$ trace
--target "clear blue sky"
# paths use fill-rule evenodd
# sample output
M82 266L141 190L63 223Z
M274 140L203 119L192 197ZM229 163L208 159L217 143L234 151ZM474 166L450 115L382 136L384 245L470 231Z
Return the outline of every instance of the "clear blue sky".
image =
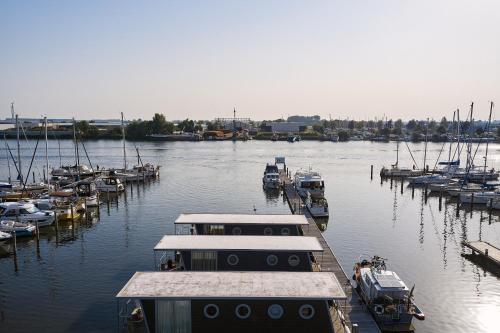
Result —
M41 1L1 0L0 8L0 118L8 116L10 103L14 100L18 112L25 117L45 114L50 117L117 118L122 111L127 119L149 118L156 112L163 112L169 119L229 117L235 105L239 116L257 119L270 119L299 114L366 119L386 115L393 118L451 117L453 109L460 107L465 112L471 101L476 101L478 117L487 118L489 100L500 102L500 1L463 0L433 1L349 1Z

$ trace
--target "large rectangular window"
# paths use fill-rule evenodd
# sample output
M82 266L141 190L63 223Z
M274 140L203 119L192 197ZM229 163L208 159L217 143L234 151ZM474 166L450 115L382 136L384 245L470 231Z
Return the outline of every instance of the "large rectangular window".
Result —
M217 251L191 251L191 271L217 271Z
M157 300L156 305L156 333L191 333L192 328L191 323L191 304L189 300L179 301L161 300Z

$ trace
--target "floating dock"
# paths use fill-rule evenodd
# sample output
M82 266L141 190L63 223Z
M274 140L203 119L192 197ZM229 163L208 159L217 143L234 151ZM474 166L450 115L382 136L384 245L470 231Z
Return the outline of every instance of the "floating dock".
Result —
M464 245L472 250L473 254L478 255L482 258L490 261L499 267L500 267L500 249L494 246L487 242L481 241L471 241L469 242L463 242L463 246Z
M344 332L363 333L381 332L378 326L356 290L352 286L348 276L339 263L317 225L300 198L290 179L284 170L280 170L280 180L283 185L283 191L289 205L292 214L304 214L309 222L309 227L303 228L304 236L312 236L316 237L323 248L323 256L321 270L325 272L333 272L336 277L342 286L347 297L347 301L344 306L340 305L337 312L333 317L338 316L344 327ZM336 332L340 332L335 324Z

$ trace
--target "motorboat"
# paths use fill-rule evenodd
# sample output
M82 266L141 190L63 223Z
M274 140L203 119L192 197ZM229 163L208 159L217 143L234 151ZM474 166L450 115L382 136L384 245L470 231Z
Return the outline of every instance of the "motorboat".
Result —
M414 330L412 323L413 316L420 320L425 320L425 315L414 302L413 297L414 286L411 291L395 272L386 270L385 259L375 256L370 260L363 260L355 264L354 268L355 272L353 278L357 282L357 287L363 300L372 314L382 331L410 332Z
M85 200L86 207L95 207L99 205L99 199L98 201L99 192L96 185L94 181L84 180L79 182L75 185L74 189L77 195Z
M36 234L36 228L34 225L27 223L18 222L11 220L7 220L3 221L4 220L0 221L0 232L11 233L9 234L15 233L16 237L30 237Z
M25 202L6 202L0 204L0 220L4 221L9 220L13 220L24 223L31 223L34 225L38 224L39 228L40 227L48 226L53 224L55 220L55 216L54 212L50 211L43 211L37 208L33 203Z
M441 184L449 182L450 177L441 175L439 174L426 174L428 175L424 175L412 177L408 177L407 180L408 180L410 184L418 185L435 184Z
M399 167L396 163L395 165L391 165L391 168L382 167L380 174L381 177L414 177L422 175L422 171L417 169L413 169L405 167Z
M273 164L267 164L265 169L264 174L262 179L264 188L275 189L279 188L280 185L279 172L277 165Z
M124 191L125 189L124 185L118 177L108 176L101 176L103 177L98 177L95 181L96 189L102 192L112 192L116 193Z
M3 242L5 242L11 239L12 237L13 236L9 233L5 233L7 232L0 231L0 243Z
M326 199L326 198L321 197L317 197L313 198L309 192L307 196L304 201L306 207L310 213L313 217L328 217L329 215L328 203Z
M301 137L299 135L289 134L287 138L287 141L290 142L296 142L301 141Z
M324 181L320 174L311 170L307 171L300 170L295 173L293 183L300 196L304 198L307 197L307 193L310 193L312 197L324 197Z
M486 204L487 204L491 201L490 200L500 199L500 193L495 191L482 191L480 192L462 192L459 197L461 203Z

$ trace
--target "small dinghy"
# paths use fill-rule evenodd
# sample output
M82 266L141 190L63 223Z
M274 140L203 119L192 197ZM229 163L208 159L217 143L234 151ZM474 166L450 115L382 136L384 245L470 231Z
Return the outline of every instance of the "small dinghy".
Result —
M11 239L12 238L11 234L1 231L0 232L0 242L5 242Z

